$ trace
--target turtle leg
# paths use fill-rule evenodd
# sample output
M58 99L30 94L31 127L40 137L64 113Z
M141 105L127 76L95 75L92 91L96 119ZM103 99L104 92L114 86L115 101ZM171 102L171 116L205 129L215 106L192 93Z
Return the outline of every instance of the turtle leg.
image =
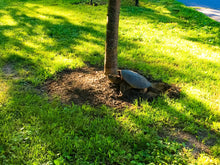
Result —
M124 81L120 83L120 90L123 95L127 90L131 89L131 86Z
M148 88L145 88L141 90L142 95L143 94L146 94L148 92Z

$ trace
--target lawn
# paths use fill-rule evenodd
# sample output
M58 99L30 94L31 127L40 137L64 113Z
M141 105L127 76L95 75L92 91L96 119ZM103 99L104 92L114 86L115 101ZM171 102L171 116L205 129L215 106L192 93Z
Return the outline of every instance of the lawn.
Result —
M220 164L220 24L193 9L188 8L174 0L140 0L140 7L136 7L130 2L122 1L119 28L118 62L119 68L135 70L148 77L181 87L181 94L179 99L172 99L164 95L151 102L143 101L140 106L134 105L123 109L111 108L105 105L94 107L90 105L64 104L59 97L52 99L42 88L48 79L56 79L56 75L66 69L75 69L93 66L104 67L105 39L107 16L107 5L101 0L97 2L98 6L87 5L87 1L73 0L38 0L0 0L0 164L53 164L57 165L66 164L139 164Z

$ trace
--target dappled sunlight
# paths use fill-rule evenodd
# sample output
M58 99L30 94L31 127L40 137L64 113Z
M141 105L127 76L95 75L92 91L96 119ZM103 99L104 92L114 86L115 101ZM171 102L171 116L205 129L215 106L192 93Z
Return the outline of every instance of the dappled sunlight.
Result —
M121 32L121 37L123 40L127 40L132 43L122 47L120 47L119 61L125 65L134 65L138 69L144 70L154 77L154 78L161 79L161 78L170 83L176 83L180 85L183 89L187 91L188 95L196 95L196 99L207 104L212 100L211 106L213 111L218 107L218 103L216 104L218 97L219 86L218 82L219 76L218 72L220 67L219 62L220 64L219 51L220 51L219 47L193 42L180 38L177 32L171 30L167 31L164 28L160 29L155 28L151 30L151 25L148 24L145 26L137 24L138 25L133 27L133 33L129 33L127 30ZM134 42L137 49L130 48L129 45L133 44ZM191 88L196 88L199 90L194 90ZM200 84L196 82L201 82ZM168 72L169 78L167 75ZM142 59L140 62L140 58Z
M4 132L0 132L4 146L0 142L0 154L13 163L14 157L18 158L17 162L51 164L64 160L71 163L88 164L96 161L100 163L112 164L133 162L138 163L154 162L161 163L174 163L186 164L195 160L184 156L190 153L191 149L184 145L184 141L173 139L170 135L178 131L184 135L188 135L207 147L218 147L216 140L219 136L220 122L219 70L220 66L219 25L205 18L194 11L188 9L183 6L170 1L142 0L139 7L129 6L122 6L120 15L118 57L118 67L137 71L153 81L160 81L181 86L180 98L172 99L165 94L150 102L144 100L139 104L137 99L134 104L123 109L111 108L106 105L93 107L93 103L80 105L73 103L69 105L63 104L58 96L53 99L49 97L42 86L46 79L52 79L56 82L60 72L64 70L70 72L76 68L93 65L102 68L104 64L107 5L92 6L85 4L63 4L55 3L48 5L46 1L42 2L31 2L27 0L11 5L1 6L0 15L0 106L4 111L0 111L1 122ZM214 157L219 153L207 153L199 155L197 162L217 162ZM72 94L73 88L70 81L71 88L61 88ZM200 15L203 21L195 18ZM202 149L198 153L206 153ZM84 91L79 87L78 91ZM83 158L85 162L80 162Z
M183 131L189 132L192 134L199 134L200 131L205 131L201 128L206 128L205 132L211 132L209 133L212 134L218 134L219 130L219 126L220 120L219 122L220 115L219 111L218 111L209 105L208 102L201 99L195 98L195 96L191 95L184 95L186 96L182 96L182 99L178 101L174 101L169 99L166 99L164 103L161 104L164 106L160 106L160 110L158 111L164 111L168 112L169 115L162 115L166 118L167 122L169 128L170 127L176 126L174 127L176 128L180 127ZM208 145L208 139L204 139L206 145L206 142ZM208 135L209 134L205 133L205 137L208 136ZM183 125L180 123L184 122L185 124ZM168 106L169 104L169 108L167 108Z
M193 96L197 99L201 99L206 97L207 96L207 92L209 91L207 91L203 88L199 88L201 89L194 87L196 86L192 86L185 84L186 86L185 90L188 95Z
M91 6L87 6L87 8L88 14L87 12L81 10L85 7L82 5L78 5L77 7L73 6L73 8L69 8L66 6L46 5L38 4L26 3L25 6L26 6L28 10L32 10L34 11L34 15L29 14L31 15L30 16L38 18L44 20L46 20L54 24L63 23L66 21L73 24L77 25L81 25L86 21L90 22L90 16L87 16L92 13L95 14L96 19L95 20L94 19L92 23L100 23L100 20L104 20L107 18L104 16L99 14L101 9L102 10L104 9L99 7L95 8ZM103 22L102 22L104 26L107 23Z
M213 122L212 126L211 127L213 128L213 130L218 131L220 130L220 121L219 122ZM219 113L220 114L220 113ZM219 116L220 116L220 115Z
M206 52L198 55L199 60L200 59L203 59L215 62L216 64L220 62L220 57L218 53L219 52L215 52L211 53L207 51L209 50L206 50Z
M8 15L4 15L0 17L0 26L8 26L6 25L11 26L16 26L17 24L16 20L14 20L11 16L7 14Z
M156 142L150 140L153 139L158 138L158 141L162 136L161 144L166 144L166 148L171 148L175 146L175 144L180 144L184 142L184 149L177 152L182 156L189 153L198 156L205 151L205 152L210 153L209 148L207 136L212 131L209 129L210 125L205 126L203 120L199 118L196 118L196 113L194 114L194 110L198 110L204 107L196 107L192 112L190 104L180 101L175 101L168 99L164 102L161 98L159 101L160 107L157 107L156 103L151 104L147 103L143 103L143 108L139 108L135 107L127 109L121 114L115 113L116 118L115 118L122 127L134 136L135 141L140 145L139 147L147 146L149 150L152 145ZM204 131L204 135L206 139L199 139L193 135L198 133ZM210 162L219 162L219 160L214 158L207 155L207 159ZM207 130L200 130L200 126L205 127L207 126ZM191 160L193 162L197 160L192 157ZM183 128L182 122L187 123ZM198 158L199 162L205 161ZM198 101L198 106L202 105ZM157 147L162 147L158 143ZM209 119L208 113L205 114ZM161 149L161 154L163 153L162 148ZM203 113L202 111L197 113ZM218 131L216 129L216 134Z
M53 24L61 24L65 22L65 18L67 17L67 12L69 17L70 11L69 12L63 9L63 11L61 11L62 9L61 7L51 6L46 6L38 4L26 3L25 6L27 8L24 8L24 7L20 9L22 12L26 13L27 16L38 19L43 21L47 21ZM74 14L74 11L71 11L71 15Z
M0 91L0 110L2 106L8 101L9 98L8 91L10 87L8 82L7 84L4 80L3 82L3 80L0 75L0 88L1 86Z
M161 24L161 27L155 28L154 29L153 25L146 22L146 24L141 24L143 23L137 21L136 25L132 27L132 33L130 33L131 29L128 25L129 29L124 26L127 22L122 19L122 24L123 29L120 33L122 39L136 44L137 48L135 52L131 47L131 53L129 47L130 43L124 47L120 47L120 52L119 56L125 56L125 58L129 58L131 55L131 59L140 58L148 64L154 63L159 66L164 64L167 65L172 61L171 65L174 64L173 69L182 71L187 70L191 72L194 70L198 73L198 71L202 70L201 72L216 72L216 66L219 67L219 48L208 45L196 43L189 41L183 39L178 36L181 35L191 35L193 33L187 34L187 31L178 32L181 29L172 25L170 27L166 27L166 24ZM193 69L188 69L188 66L184 65L193 59L197 59L199 66L193 64L189 67ZM203 66L203 61L199 60L206 60L211 62L215 64L215 67L206 67L207 62L205 62L204 67L201 67L201 62ZM194 30L193 34L197 34ZM160 58L164 57L164 59ZM196 75L202 75L198 74Z
M27 40L23 42L24 46L25 46L35 49L40 49L41 47L42 46L37 43L34 43L30 40L27 41Z
M132 117L128 115L129 113L128 114L118 117L116 117L116 121L118 121L124 129L129 131L130 133L137 134L142 133L142 131L140 127L134 122L133 121L131 118Z
M219 164L219 160L209 156L205 154L200 154L200 155L196 161L195 160L191 163L206 165L211 165L209 164L213 165L212 164L214 165Z
M16 34L14 33L12 32L14 31L8 30L7 29L3 31L2 34L7 37L11 37L11 38L15 37Z
M189 84L184 84L185 88L184 87L184 92L188 95L199 101L200 101L208 106L212 112L212 113L220 115L219 100L219 91L218 86L214 86L214 85L210 88L214 88L214 92L208 90L208 89L196 87Z
M83 64L85 63L83 63L81 58L75 57L74 59L70 58L68 58L58 55L60 56L53 57L55 58L51 61L56 69L56 70L60 70L65 68L68 67L72 68L76 67L79 68L85 65Z
M45 6L38 4L25 3L23 7L17 6L10 7L7 13L10 18L17 20L17 24L8 30L7 27L2 29L2 35L8 38L7 43L7 47L4 47L3 52L19 54L21 56L28 58L37 63L46 70L45 74L49 71L52 74L67 67L73 68L85 66L83 60L90 58L93 55L98 56L102 55L104 59L104 35L97 30L104 29L104 26L99 26L92 24L95 22L85 22L86 20L90 21L88 17L78 10L68 10L64 7L52 6ZM82 27L82 21L87 25ZM85 31L89 32L87 34L83 33ZM98 38L101 33L102 37ZM96 52L92 51L94 50L99 50Z

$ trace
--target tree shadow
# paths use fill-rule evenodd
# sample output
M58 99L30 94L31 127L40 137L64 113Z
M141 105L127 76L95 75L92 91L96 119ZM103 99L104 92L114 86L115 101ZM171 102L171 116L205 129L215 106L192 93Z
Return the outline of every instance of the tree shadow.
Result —
M132 150L136 153L141 152L154 152L150 149L147 149L152 142L152 146L157 147L161 150L165 150L170 153L175 154L176 151L172 150L172 145L167 148L166 140L171 141L171 143L176 143L181 144L185 147L189 149L193 149L193 155L197 158L202 153L211 153L210 148L217 144L219 139L220 135L217 131L212 131L212 122L219 122L220 116L216 114L215 116L209 107L196 99L192 98L188 96L182 92L180 100L175 100L176 103L180 104L182 108L178 109L170 103L173 100L168 101L164 98L160 98L149 104L149 106L138 107L134 110L131 105L129 110L121 109L113 113L116 118L115 119L125 132L129 132L130 136L132 143L126 143L126 146L131 146L135 144L135 146ZM101 108L95 104L95 103L102 104L109 105L102 102L97 102L96 97L100 94L90 89L86 90L79 88L73 88L70 85L70 95L74 96L75 91L77 91L76 93L83 96L84 104L87 99L91 107L95 106L95 110ZM71 73L75 71L69 73L63 78L66 79L72 77ZM69 89L68 84L64 85L60 85L61 88L65 87L65 88ZM82 105L82 102L72 101L78 105ZM147 153L144 157L142 154L140 159L146 159ZM91 74L91 72L86 72L82 69L82 73ZM59 84L63 84L63 82L59 79L58 82ZM144 163L152 161L149 157L149 161L143 161ZM150 142L152 137L156 141ZM125 120L126 124L125 126L123 122ZM60 89L53 88L57 91ZM123 139L123 136L118 138ZM119 118L123 116L121 120ZM161 143L157 142L161 140ZM85 99L84 96L88 97ZM93 105L92 102L95 102ZM100 117L103 118L104 116Z
M126 17L135 17L139 18L146 19L151 23L155 24L162 23L177 23L181 29L188 30L200 29L207 33L207 34L211 34L213 33L209 30L215 28L216 33L218 33L218 37L213 36L205 37L199 35L195 38L187 35L182 37L186 39L195 42L201 42L202 44L219 45L220 45L220 39L219 41L220 35L220 23L213 20L207 16L193 9L180 4L179 2L171 2L167 1L162 2L152 1L151 0L150 5L157 5L163 3L164 5L163 7L167 9L170 12L165 14L155 10L146 7L145 3L150 3L148 2L144 2L144 5L142 5L138 7L122 7L121 10L121 16Z
M6 36L2 33L4 31L2 30L9 29L13 29L13 26L4 26L0 25L0 45L3 47L10 39L10 38Z
M68 50L69 53L74 53L77 57L79 57L84 61L89 61L88 57L93 55L103 59L103 55L95 52L91 50L82 49L75 54L75 46L80 45L84 43L92 43L96 45L104 47L105 41L104 43L105 34L99 31L94 28L102 25L96 25L89 23L84 22L85 26L81 25L76 25L68 21L65 17L58 15L43 14L36 11L35 12L36 8L33 9L32 7L23 6L22 10L18 7L19 8L12 8L8 7L7 10L9 11L10 15L16 22L16 26L0 26L1 31L0 35L1 41L1 45L4 49L4 45L17 43L18 47L21 51L30 52L30 49L33 54L28 56L36 57L41 61L41 59L37 57L38 51L37 48L28 48L28 46L24 46L24 42L32 43L36 45L41 48L44 53L52 52L55 54L62 54L64 50ZM4 35L3 32L7 30L20 29L21 27L21 34L18 30L19 39ZM34 12L32 13L40 14L44 17L47 17L55 20L59 22L59 23L52 22L46 19L40 19L34 16L30 16L24 12L26 10ZM40 25L45 35L43 39L38 41L35 39L30 39L38 37L39 33L37 29ZM53 43L44 42L44 38L49 39L53 41ZM28 38L29 41L23 41L22 37ZM88 39L84 34L92 36ZM89 51L93 54L85 53Z
M17 54L11 54L6 58L2 58L0 59L6 63L6 64L10 64L14 66L14 68L22 68L30 66L34 66L32 67L37 69L35 71L38 69L34 62L33 62L29 59L23 57Z
M171 15L178 19L180 18L180 16L182 17L190 23L190 25L192 28L201 29L207 33L208 34L209 34L211 29L216 28L215 33L217 33L218 37L214 37L212 36L203 38L205 37L198 35L198 37L197 39L192 37L187 37L185 38L191 41L198 42L205 44L216 45L220 45L220 39L219 41L220 33L220 23L214 20L213 20L204 14L200 12L199 12L192 8L186 7L183 5L179 5L179 3L175 4L176 3L169 5L169 3L166 7L171 13Z
M128 115L132 122L136 124L139 129L143 131L144 134L147 134L151 129L155 131L158 136L165 140L167 138L172 141L176 141L185 145L185 147L192 149L195 157L198 157L200 153L205 152L211 154L210 147L218 144L219 142L220 135L218 131L214 131L211 127L213 121L219 122L220 116L218 115L213 116L209 109L202 103L185 95L179 102L183 108L182 110L178 110L174 107L169 104L165 99L161 98L149 105L154 109L151 113L152 109L149 110L149 107L143 109L147 111L141 115L136 112L138 111L129 111ZM212 120L208 121L208 125L203 122L209 118L212 118ZM158 101L160 105L160 108L158 108ZM193 108L191 102L193 102Z
M44 20L29 16L24 13L21 15L19 10L13 9L11 12L11 14L18 23L20 26L24 25L24 27L28 32L29 34L33 35L37 35L37 33L33 31L34 27L38 25L42 25L45 32L47 36L55 40L57 44L55 47L59 46L59 45L67 47L67 48L72 44L74 45L80 43L76 40L82 40L89 41L84 37L81 35L84 33L88 33L92 35L93 36L100 37L104 37L104 35L102 32L98 31L93 28L94 24L91 27L87 26L73 25L75 24L69 22L65 17L58 15L43 14L43 16L49 17L53 19L61 21L58 23L54 23L50 21ZM92 40L89 42L94 42L101 45L104 44L96 40ZM27 24L32 25L29 27L26 25ZM31 8L27 8L27 10L31 10ZM36 12L37 13L41 14L42 13Z
M12 160L14 164L21 164L26 160L31 164L34 162L33 157L38 157L40 163L56 160L61 157L71 164L75 163L88 164L96 161L101 163L112 164L118 164L122 163L127 164L135 160L141 163L175 163L171 161L182 156L177 154L181 148L175 146L175 141L160 137L159 134L163 127L176 127L180 129L186 128L188 123L195 131L195 135L199 135L200 128L210 134L211 128L199 121L202 114L204 120L213 116L209 108L198 101L185 95L182 100L179 101L185 112L189 110L193 114L187 115L173 107L164 99L155 102L149 106L149 111L145 108L141 109L137 108L136 113L132 109L123 111L118 111L104 106L97 108L85 105L81 106L74 105L70 106L61 104L59 100L49 100L42 91L36 88L25 79L24 81L15 82L9 89L10 98L8 103L0 108L3 109L0 116L2 129L4 135L8 134L8 139L1 139L1 152L8 160ZM104 34L90 27L72 24L62 16L50 15L49 16L57 19L61 19L62 24L57 24L29 16L18 10L11 9L12 15L19 25L10 28L24 27L25 31L32 36L39 36L34 30L36 25L43 25L46 36L51 38L56 41L54 45L48 45L43 43L37 42L37 44L43 45L43 49L47 52L52 51L60 51L61 47L65 47L74 51L70 46L80 44L79 40L105 46L100 40L104 40ZM16 72L26 67L31 67L31 72L47 72L46 67L42 63L27 56L22 57L18 54L10 54L7 58L0 56L0 59L6 64L13 64ZM26 53L35 53L37 49L25 45L19 40L14 39L13 43L15 44ZM159 114L167 113L170 121L166 124L154 117ZM0 43L3 48L9 41L13 39L1 33L1 37L7 41ZM122 47L128 44L138 49L138 44L130 43L125 40L120 43ZM89 33L98 39L91 40L84 37L82 33ZM82 54L87 52L85 51L78 55L86 62L88 56ZM179 70L179 77L184 76L190 77L190 73L184 73ZM126 61L130 64L134 64L136 62L122 57L121 60ZM137 113L143 110L144 114L151 113L153 116L147 116ZM219 121L219 115L214 119L210 119L209 125L213 121ZM15 126L6 131L6 125L14 125ZM1 68L1 69L6 78L8 73ZM149 69L155 69L156 67L149 64ZM218 133L214 131L214 137L219 137ZM170 21L170 18L163 17L163 20ZM170 70L165 67L161 67L160 70ZM155 108L158 112L149 112ZM13 157L15 152L17 155L17 159ZM191 102L196 106L191 108ZM47 154L47 158L40 158ZM183 162L179 159L181 164L188 164ZM197 75L202 74L198 70ZM7 29L6 25L2 30ZM67 42L64 38L68 38ZM159 17L158 14L155 18Z

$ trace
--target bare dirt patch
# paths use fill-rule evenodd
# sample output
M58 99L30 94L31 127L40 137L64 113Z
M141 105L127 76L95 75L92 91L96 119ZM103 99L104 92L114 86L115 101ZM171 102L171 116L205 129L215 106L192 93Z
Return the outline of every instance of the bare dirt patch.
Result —
M168 96L173 97L179 97L179 89L175 86L169 85L165 83L159 82L162 84L163 88L160 89L160 93L155 94L154 92L149 92L145 95L141 94L138 90L132 89L129 90L123 95L120 93L119 86L110 82L104 74L103 69L91 67L84 68L72 70L65 70L59 73L53 78L47 81L46 81L44 89L52 97L50 98L59 97L63 103L67 104L71 104L73 103L79 105L87 104L92 106L96 106L105 105L119 109L123 108L127 106L131 106L136 98L139 102L143 99L146 99L150 101L157 97L163 93L167 93Z
M19 78L18 74L14 68L15 67L11 64L7 64L3 66L2 69L3 73L6 78L19 79L20 77Z
M174 85L170 85L162 82L161 81L157 82L149 78L148 79L149 81L159 85L157 87L158 93L151 91L144 95L137 90L133 89L128 90L124 95L121 94L119 85L111 83L104 74L102 68L87 67L79 69L71 70L65 70L61 72L56 74L56 76L50 79L45 82L44 91L47 92L51 99L59 97L63 104L73 104L80 105L87 104L95 107L98 106L105 105L112 108L121 109L132 106L135 100L139 100L139 102L144 99L151 101L155 99L163 94L167 94L170 98L178 98L180 95L180 89ZM173 130L168 128L164 128L163 130L159 132L159 136L164 137L170 137L171 140L174 140L180 143L184 143L187 148L192 148L194 156L198 157L201 152L211 153L209 147L214 145L217 139L209 139L206 143L202 143L202 141L197 139L195 136L183 131L176 129ZM207 137L208 132L200 132L199 136L203 139Z
M214 146L216 144L217 140L215 137L207 138L208 134L214 135L215 133L211 131L199 131L196 136L176 128L171 128L165 127L167 128L163 128L160 132L159 130L159 136L163 137L164 138L168 137L172 140L174 140L180 143L184 143L186 148L193 149L192 155L193 154L195 158L198 158L200 154L200 153L204 152L210 154L210 147ZM198 138L199 136L199 140Z

